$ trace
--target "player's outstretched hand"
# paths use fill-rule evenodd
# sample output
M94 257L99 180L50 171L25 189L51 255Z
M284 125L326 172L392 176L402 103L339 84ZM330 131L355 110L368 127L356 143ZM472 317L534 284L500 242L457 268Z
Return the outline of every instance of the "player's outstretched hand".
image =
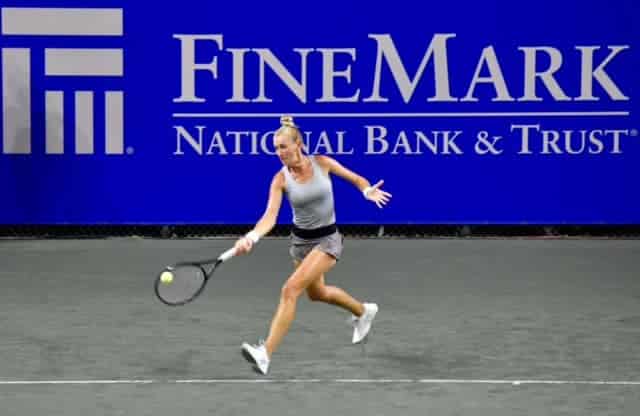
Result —
M364 194L365 198L375 203L380 208L387 204L392 196L391 194L379 188L384 184L384 180L380 180L375 184L365 190Z

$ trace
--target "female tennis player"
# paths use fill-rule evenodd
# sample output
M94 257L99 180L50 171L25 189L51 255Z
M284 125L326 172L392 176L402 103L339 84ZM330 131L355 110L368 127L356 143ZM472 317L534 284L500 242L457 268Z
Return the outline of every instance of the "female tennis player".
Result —
M242 354L261 374L267 374L272 355L283 339L295 317L297 299L305 290L310 300L324 302L342 307L352 313L354 329L352 343L359 343L367 336L378 309L376 303L361 303L339 287L325 285L325 274L334 267L341 254L343 239L335 224L334 200L330 173L342 177L357 187L367 199L375 203L381 208L389 201L391 194L381 190L382 180L372 185L364 178L343 166L335 160L326 156L311 156L303 152L302 135L290 116L282 116L281 127L275 132L274 139L276 153L284 165L272 179L267 207L263 215L250 232L234 244L238 254L248 253L261 237L269 233L274 226L281 206L283 193L287 195L293 211L293 226L291 238L290 254L294 261L295 269L282 288L278 308L273 316L267 340L254 345L242 343Z

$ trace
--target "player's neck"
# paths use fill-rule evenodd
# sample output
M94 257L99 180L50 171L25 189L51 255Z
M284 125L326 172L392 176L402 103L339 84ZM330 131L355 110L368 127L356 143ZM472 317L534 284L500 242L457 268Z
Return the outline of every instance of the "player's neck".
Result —
M299 175L303 173L306 169L308 167L312 164L311 163L310 158L302 154L298 161L288 167L291 172L296 174Z

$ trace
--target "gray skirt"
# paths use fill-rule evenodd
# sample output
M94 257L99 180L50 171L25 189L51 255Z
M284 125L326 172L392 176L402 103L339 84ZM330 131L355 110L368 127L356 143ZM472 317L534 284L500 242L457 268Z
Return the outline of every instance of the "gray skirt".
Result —
M292 234L290 237L290 246L289 253L293 259L300 262L315 248L339 260L343 249L343 235L338 231L337 231L327 236L314 239L304 239Z

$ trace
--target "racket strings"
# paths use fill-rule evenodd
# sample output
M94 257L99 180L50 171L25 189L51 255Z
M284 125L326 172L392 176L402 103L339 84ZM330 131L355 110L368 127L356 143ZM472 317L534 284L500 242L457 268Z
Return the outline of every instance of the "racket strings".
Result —
M174 304L179 304L190 300L198 294L204 285L206 279L203 271L200 267L191 265L183 265L172 268L170 271L172 279L158 280L156 288L158 296L167 303Z

